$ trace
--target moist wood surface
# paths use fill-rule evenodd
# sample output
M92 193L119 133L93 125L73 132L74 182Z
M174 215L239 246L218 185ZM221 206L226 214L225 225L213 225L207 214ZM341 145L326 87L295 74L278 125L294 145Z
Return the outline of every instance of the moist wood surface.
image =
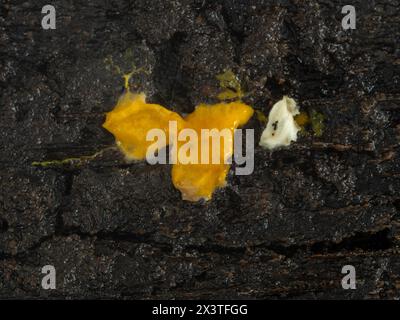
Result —
M158 0L118 1L51 1L57 10L57 30L41 30L41 8L50 1L3 1L0 5L0 235L0 297L161 298L400 298L399 224L400 220L400 169L399 146L400 124L400 2L395 0L351 1L357 11L357 29L345 31L341 29L341 7L347 3L339 1ZM166 106L182 114L192 112L197 103L214 101L219 89L215 75L228 68L236 71L249 94L245 101L266 115L274 103L285 94L295 99L303 111L318 111L326 118L322 136L316 138L310 130L289 148L270 153L256 146L254 174L247 176L229 176L227 187L216 192L212 201L205 204L185 203L171 183L170 166L150 166L144 163L127 164L117 151L108 149L93 160L77 164L43 168L32 166L32 162L89 155L113 145L113 137L101 127L105 113L114 106L123 86L123 80L104 59L109 58L127 72L133 63L150 71L131 78L131 89L146 92L149 100ZM56 267L58 289L46 291L41 288L41 267L48 264ZM357 290L343 290L341 268L348 264L355 266L357 274ZM257 142L264 126L254 117L246 127L255 128Z

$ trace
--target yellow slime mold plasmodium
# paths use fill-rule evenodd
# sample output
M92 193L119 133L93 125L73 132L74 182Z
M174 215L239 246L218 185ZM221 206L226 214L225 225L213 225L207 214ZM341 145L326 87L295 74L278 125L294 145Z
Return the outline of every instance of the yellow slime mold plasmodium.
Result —
M178 125L178 130L183 125L183 120L178 114L167 109L159 105L146 103L146 98L145 93L135 94L128 91L120 98L116 106L111 112L107 113L103 127L112 133L115 137L118 146L129 160L143 160L146 156L147 148L154 143L146 140L147 133L152 129L157 128L164 131L168 142L169 138L169 121L176 121ZM161 148L166 145L160 145Z
M216 188L225 186L226 182L226 177L230 167L225 160L229 159L233 153L233 130L247 123L253 113L253 109L249 106L241 102L238 101L229 103L220 103L213 105L206 105L202 104L197 107L194 112L189 115L185 118L185 126L196 131L198 139L198 159L207 158L208 165L203 162L198 164L184 164L178 159L178 163L172 166L172 180L175 187L180 190L184 200L195 201L202 199L209 200ZM203 136L206 142L202 141L202 129L217 129L221 137L220 142L217 146L220 150L215 150L211 135ZM219 151L219 163L213 165L213 154L217 151ZM184 142L178 141L178 150ZM228 131L226 136L223 135L223 130ZM203 147L208 144L208 148Z
M183 119L177 114L159 105L146 103L144 94L135 94L128 92L118 100L117 106L109 113L103 126L115 136L118 145L127 158L139 160L145 159L147 150L154 142L146 140L147 133L153 129L162 129L166 135L166 145L169 140L169 121L177 121L177 136L182 129L191 129L196 132L198 151L198 159L209 158L209 164L200 163L184 163L177 156L177 163L173 165L172 174L172 180L175 187L181 191L183 199L191 201L197 201L201 199L210 199L215 189L224 186L229 167L223 160L231 157L233 153L233 129L243 125L249 120L253 113L253 108L239 101L228 103L220 103L213 105L199 105L192 114ZM212 164L212 154L217 151L213 149L212 136L204 137L209 141L202 141L202 129L229 130L231 138L221 139L219 144L220 160L218 164ZM180 148L185 142L178 139L176 148L179 155ZM208 152L201 147L208 144Z

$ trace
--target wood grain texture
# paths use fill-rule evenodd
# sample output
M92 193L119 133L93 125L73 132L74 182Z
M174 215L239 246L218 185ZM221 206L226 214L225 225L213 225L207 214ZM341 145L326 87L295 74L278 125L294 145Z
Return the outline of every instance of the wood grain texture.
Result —
M400 297L400 168L399 147L400 125L400 2L395 0L351 1L357 11L357 30L341 30L343 1L182 0L124 1L59 1L52 1L57 13L57 30L41 30L41 8L46 2L3 1L0 5L0 208L0 297L117 298L308 298L359 299ZM244 101L265 114L283 94L293 97L304 111L322 113L326 120L322 137L314 137L310 131L289 148L270 153L257 146L255 152L255 172L249 176L229 176L228 186L218 191L208 204L183 202L171 183L170 166L150 166L144 163L127 164L117 151L109 150L92 160L83 163L45 168L31 166L32 162L89 155L114 144L113 137L101 127L105 113L112 108L121 92L122 80L105 61L108 56L125 71L134 63L151 71L131 79L131 88L147 92L149 101L162 104L182 114L191 112L198 102L212 102L219 89L215 75L227 67L238 73L249 95ZM342 290L340 269L347 264L355 265L357 272L357 290ZM53 264L57 271L57 290L41 290L41 266ZM246 127L255 128L257 142L263 128L255 116Z

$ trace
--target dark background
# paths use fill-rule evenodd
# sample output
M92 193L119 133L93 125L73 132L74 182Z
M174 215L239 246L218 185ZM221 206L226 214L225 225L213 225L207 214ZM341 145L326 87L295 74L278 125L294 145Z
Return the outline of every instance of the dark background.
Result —
M400 2L395 0L346 1L158 0L118 1L2 1L0 8L0 298L70 297L83 298L400 298L400 171L399 148L400 122ZM144 163L127 164L117 151L109 150L94 159L71 164L35 167L32 162L90 155L114 144L113 136L101 127L105 113L113 108L122 89L123 81L104 60L108 57L127 72L132 64L145 67L151 72L131 78L131 88L147 92L149 101L162 104L182 114L192 112L198 102L214 102L219 89L215 76L226 68L234 69L251 95L244 100L267 115L273 103L286 94L295 98L303 111L315 110L325 116L325 127L321 138L309 132L288 148L271 153L256 146L255 172L249 176L229 176L227 187L216 192L212 201L204 204L184 202L170 180L170 166L150 166ZM343 290L341 286L341 268L347 264L355 265L357 275L357 290ZM357 30L343 31L341 9L344 4L353 4L357 11ZM41 267L54 264L57 272L57 290L41 289ZM43 30L41 9L44 4L55 5L57 17L57 30ZM254 117L247 127L256 129L257 142L263 125Z

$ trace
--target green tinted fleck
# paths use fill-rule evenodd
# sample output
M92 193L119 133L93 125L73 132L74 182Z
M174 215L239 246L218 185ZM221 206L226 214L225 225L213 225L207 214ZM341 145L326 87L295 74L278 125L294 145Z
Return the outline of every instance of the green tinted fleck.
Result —
M224 72L216 76L217 80L219 80L220 86L224 90L216 97L220 100L238 99L240 100L243 96L244 94L242 90L240 82L235 74L230 70L225 70Z
M314 136L318 137L322 136L324 128L324 121L325 119L323 114L318 112L314 110L311 110L310 114L310 118L312 129L314 133Z
M264 113L258 110L255 111L256 113L257 118L261 123L266 124L268 122L268 118L266 117Z

